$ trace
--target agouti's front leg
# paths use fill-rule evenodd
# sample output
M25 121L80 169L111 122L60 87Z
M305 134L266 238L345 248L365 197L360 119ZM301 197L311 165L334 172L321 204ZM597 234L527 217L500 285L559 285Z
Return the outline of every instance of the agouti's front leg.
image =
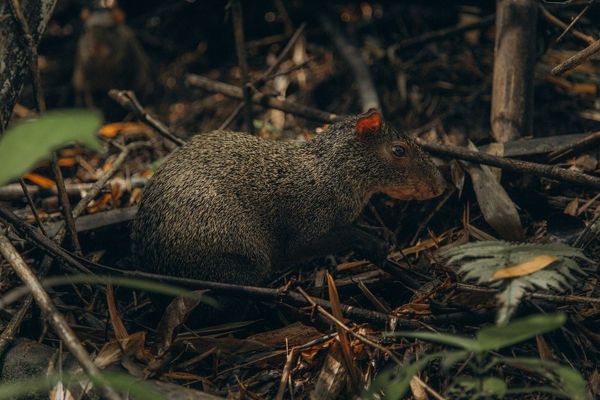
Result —
M376 234L369 232L362 227L355 225L348 225L335 228L327 234L316 241L306 246L303 246L301 258L316 258L325 256L330 254L344 252L352 250L357 252L359 256L363 257L371 261L377 265L381 265L388 255L393 235L382 235L386 238L381 237L379 228Z

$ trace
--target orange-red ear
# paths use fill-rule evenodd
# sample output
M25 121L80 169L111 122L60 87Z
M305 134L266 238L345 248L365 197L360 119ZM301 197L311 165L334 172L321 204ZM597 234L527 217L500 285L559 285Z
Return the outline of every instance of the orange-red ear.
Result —
M112 16L114 20L117 24L119 24L123 23L125 19L125 15L123 11L121 9L117 8L112 8L114 9L111 9Z
M91 13L89 9L87 8L85 8L81 10L80 17L82 21L86 21L89 17Z
M356 133L358 137L364 137L367 135L371 135L379 133L381 129L382 123L382 117L380 112L374 109L372 109L358 119L356 123Z

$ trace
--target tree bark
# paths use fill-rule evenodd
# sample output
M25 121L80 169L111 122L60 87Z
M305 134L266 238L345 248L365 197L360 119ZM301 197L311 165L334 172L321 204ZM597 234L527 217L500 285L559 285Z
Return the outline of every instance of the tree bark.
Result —
M537 15L537 2L533 0L497 0L495 51L492 97L491 124L492 136L497 142L504 143L532 133L535 53L535 46Z
M4 130L10 118L14 106L25 83L31 79L30 67L28 67L29 53L27 44L18 23L13 14L7 1L0 1L0 53L0 131ZM57 0L21 0L20 4L31 31L34 41L38 43L47 25Z

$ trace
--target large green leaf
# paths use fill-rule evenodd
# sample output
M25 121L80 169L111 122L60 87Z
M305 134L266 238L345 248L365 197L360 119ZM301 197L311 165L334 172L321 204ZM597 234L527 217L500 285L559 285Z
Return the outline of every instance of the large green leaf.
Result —
M1 162L0 175L0 186L20 176L32 168L37 162L48 158L52 151L69 143L77 142L99 151L101 147L95 136L96 131L100 127L102 120L101 113L89 110L70 109L51 111L45 113L38 118L17 123L0 137L0 158Z
M482 350L495 350L515 344L561 327L565 323L566 319L565 314L559 313L558 314L540 315L535 315L515 320L505 325L487 327L478 331L476 335L476 341Z

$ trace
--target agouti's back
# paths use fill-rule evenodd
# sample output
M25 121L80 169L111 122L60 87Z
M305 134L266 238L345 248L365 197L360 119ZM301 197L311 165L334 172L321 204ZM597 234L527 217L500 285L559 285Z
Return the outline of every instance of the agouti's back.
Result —
M199 279L246 284L261 284L275 267L308 256L312 247L332 230L353 223L372 194L380 190L398 198L429 198L441 193L444 185L439 173L431 161L412 140L382 122L378 112L364 116L352 117L330 126L325 132L309 142L281 142L262 139L243 133L217 131L195 136L185 145L169 156L159 168L145 190L133 228L134 253L139 266L155 272Z

